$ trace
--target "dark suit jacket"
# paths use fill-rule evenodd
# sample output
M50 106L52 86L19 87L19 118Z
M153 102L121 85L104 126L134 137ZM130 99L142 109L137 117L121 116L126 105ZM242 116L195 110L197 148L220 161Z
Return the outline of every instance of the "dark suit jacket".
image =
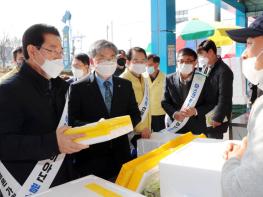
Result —
M198 114L197 116L192 116L188 121L186 125L181 129L180 129L178 133L185 133L191 131L195 134L207 133L206 132L206 123L205 114L209 112L213 108L213 104L209 96L209 88L206 82L205 84L202 91L198 101L195 107L196 107ZM182 92L180 92L180 77L178 73L174 73L166 77L166 83L164 95L163 99L161 104L163 108L173 121L172 115L177 111L181 111L180 110L184 102L183 95L182 97ZM188 94L190 87L189 85L187 89L187 94ZM191 80L190 85L192 82Z
M226 116L229 120L230 119L232 110L232 106L233 84L233 73L229 67L223 62L221 58L219 58L212 69L207 80L209 84L210 88L210 96L212 96L213 101L216 106L217 104L217 106L213 120L218 122L222 122Z
M108 112L96 80L95 74L91 74L85 81L72 85L69 103L69 121L70 125L75 126L83 125L84 124L98 121L102 118L108 119L109 118L126 115L130 115L134 127L141 121L140 114L131 83L127 80L116 77L113 76L113 94L111 107L111 111L109 114ZM127 134L111 141L92 145L87 149L76 154L76 167L81 177L89 174L93 174L106 179L116 176L120 169L122 164L130 160L131 157L129 144Z
M69 85L66 82L59 78L48 80L40 75L28 65L25 63L17 74L0 85L0 159L9 171L16 179L21 184L23 184L39 160L49 159L59 153L59 150L57 142L56 131L64 106L66 93ZM61 184L71 180L68 173L72 170L69 165L72 162L68 161L68 155L65 160L52 185L53 186Z

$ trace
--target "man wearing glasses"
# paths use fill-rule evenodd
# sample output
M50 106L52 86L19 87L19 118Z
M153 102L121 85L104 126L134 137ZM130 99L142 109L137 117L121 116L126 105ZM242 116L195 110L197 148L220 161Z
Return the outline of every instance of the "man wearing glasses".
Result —
M63 133L70 127L64 126L64 121L61 117L63 112L68 84L60 78L58 76L63 69L62 51L60 35L58 31L55 27L41 24L36 24L27 29L23 36L23 52L25 60L19 72L14 76L4 82L0 87L0 164L1 179L7 181L9 187L16 193L24 196L36 193L43 188L47 188L72 180L70 169L70 164L69 157L64 155L76 152L88 147L73 142L74 139L83 136L81 135L67 136ZM4 197L8 188L3 188L1 184L0 188ZM27 190L22 192L23 188ZM46 167L50 167L48 171ZM30 172L35 172L38 176L35 174Z
M117 61L116 56L118 51L114 44L105 40L99 40L93 43L89 51L89 55L92 59L93 65L95 72L89 75L88 78L81 82L72 85L69 103L69 122L71 126L78 126L98 121L102 118L108 119L111 118L126 115L130 115L134 128L140 121L140 115L131 83L127 80L122 79L113 75L117 67ZM93 145L88 149L80 152L75 155L76 159L75 166L80 177L93 174L105 179L112 180L116 177L122 165L131 159L131 153L129 145L128 136L124 135L110 141Z
M172 121L183 122L186 118L190 118L189 119L184 126L177 131L177 133L185 133L190 131L195 134L200 134L206 132L206 120L205 115L211 110L213 106L209 98L209 92L208 87L205 82L202 91L194 107L182 107L188 95L193 81L195 70L197 63L197 54L192 49L188 48L183 48L178 52L177 61L177 72L167 76L166 81L164 97L162 101L162 106Z

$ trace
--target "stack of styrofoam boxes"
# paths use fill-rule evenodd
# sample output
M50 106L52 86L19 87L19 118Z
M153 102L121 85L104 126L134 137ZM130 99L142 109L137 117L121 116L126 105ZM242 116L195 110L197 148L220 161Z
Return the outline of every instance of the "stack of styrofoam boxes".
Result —
M196 139L161 161L159 165L160 171L161 197L178 197L182 196L197 197L221 197L222 194L221 189L221 173L223 165L225 161L223 158L223 154L229 141L218 140L212 139Z

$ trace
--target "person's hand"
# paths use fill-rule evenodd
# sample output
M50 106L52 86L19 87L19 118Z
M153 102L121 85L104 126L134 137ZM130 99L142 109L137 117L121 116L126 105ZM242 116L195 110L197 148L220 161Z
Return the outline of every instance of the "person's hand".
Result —
M67 130L72 127L64 126L59 128L58 128L56 132L58 145L59 149L59 150L61 153L70 154L77 152L78 152L89 147L90 146L86 145L79 144L73 141L74 140L78 138L83 137L86 135L84 134L66 135L63 133Z
M179 112L175 112L173 118L178 121L182 122L185 118L185 116L181 111Z
M223 156L225 160L229 160L230 158L237 157L235 158L240 159L242 158L244 153L247 148L247 137L244 137L242 141L241 145L234 144L232 143L228 144L226 151L224 152L224 156Z
M151 130L150 132L149 128L146 128L142 131L141 136L143 138L149 139L151 135Z
M185 108L181 110L181 111L185 117L191 117L196 115L197 113L197 112L196 108L192 107L187 107L189 108Z
M217 122L212 120L211 124L213 128L215 128L221 125L222 123L221 122Z

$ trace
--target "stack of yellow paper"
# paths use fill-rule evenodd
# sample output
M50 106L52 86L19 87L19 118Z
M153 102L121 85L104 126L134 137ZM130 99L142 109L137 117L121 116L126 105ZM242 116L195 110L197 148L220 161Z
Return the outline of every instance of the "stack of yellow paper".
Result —
M108 119L102 119L99 121L95 123L88 124L80 127L75 127L70 129L65 132L66 135L79 134L85 134L85 136L77 139L74 141L81 144L85 144L89 145L93 144L107 141L126 134L132 131L133 129L132 123L129 115Z
M156 149L127 163L123 165L121 170L116 181L116 183L131 190L139 192L141 191L143 183L145 180L145 175L149 176L148 172L157 167L160 161L161 160L191 141L196 138L203 138L206 136L204 135L195 136L190 132L189 132L172 140Z

